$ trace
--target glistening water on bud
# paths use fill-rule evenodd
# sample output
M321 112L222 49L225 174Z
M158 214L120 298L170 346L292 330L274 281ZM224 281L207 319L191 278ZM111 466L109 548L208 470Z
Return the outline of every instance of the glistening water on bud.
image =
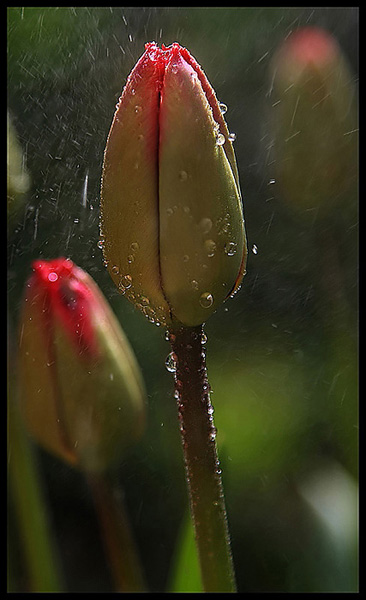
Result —
M178 44L160 48L154 43L149 43L127 80L117 107L108 137L104 158L101 193L101 234L103 254L110 274L119 289L141 311L141 296L148 298L154 321L165 326L177 321L188 326L201 325L239 285L244 274L247 251L240 186L233 146L235 135L230 133L223 116L228 108L219 101L201 68L189 52ZM200 298L209 292L215 300L210 303L201 302ZM236 248L235 254L226 251L229 244ZM191 281L198 282L194 289Z

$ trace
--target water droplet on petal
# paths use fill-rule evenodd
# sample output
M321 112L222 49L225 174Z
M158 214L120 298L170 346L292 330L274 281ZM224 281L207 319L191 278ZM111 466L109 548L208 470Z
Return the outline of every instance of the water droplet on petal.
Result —
M139 244L136 242L132 242L130 246L132 251L135 252L139 249Z
M132 278L130 275L126 275L121 278L120 283L123 287L123 288L127 289L131 287L132 283Z
M199 301L201 306L204 308L208 308L212 306L214 300L213 295L209 292L204 292L200 297Z
M196 280L192 280L191 284L192 288L192 289L197 290L198 290L198 288L199 286L197 281Z
M237 244L234 242L229 242L227 243L226 243L224 248L225 252L228 256L234 256L237 250Z
M221 114L225 114L226 113L228 109L227 105L221 102L220 101L219 106Z
M210 257L214 256L216 248L216 244L213 240L209 239L207 240L206 240L204 244L208 257Z
M202 218L204 219L201 219L199 226L202 232L202 233L206 234L207 233L211 230L212 226L212 222L211 219L207 218Z
M225 136L223 134L219 133L216 137L216 145L218 146L222 146L225 142Z
M115 274L118 274L119 273L119 269L117 265L114 265L111 270L113 270L111 271Z
M140 105L136 105L135 108L135 113L140 113L142 111L142 107Z
M236 135L235 133L231 133L228 135L228 139L230 142L234 142L236 139Z
M166 368L168 371L173 373L176 372L176 354L173 352L171 352L167 357L165 363Z
M55 272L50 272L48 275L48 279L50 282L54 282L58 280L58 274Z
M182 181L182 182L187 180L188 176L187 172L183 170L181 172L180 170L179 177L180 181Z
M256 245L254 243L252 247L252 251L255 255L256 254L258 253L258 249Z

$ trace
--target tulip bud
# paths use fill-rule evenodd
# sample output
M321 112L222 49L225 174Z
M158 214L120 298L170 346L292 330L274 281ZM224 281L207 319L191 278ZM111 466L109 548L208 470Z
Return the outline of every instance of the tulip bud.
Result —
M300 211L318 209L325 214L334 207L341 196L355 181L357 169L357 134L356 117L353 105L354 91L351 74L337 42L331 35L318 28L308 27L299 30L289 36L278 50L272 62L273 92L272 96L274 137L274 167L277 181L284 200Z
M154 43L147 43L145 51L128 78L115 112L105 151L101 195L101 232L104 256L111 276L118 287L151 321L168 326L174 319L189 327L203 323L227 297L237 290L244 275L247 251L238 175L232 141L214 92L201 68L187 50L176 43L161 49Z
M68 462L89 471L101 470L120 457L122 452L141 435L144 423L144 387L135 357L117 321L99 289L90 276L67 259L60 258L52 261L37 261L33 263L34 271L27 284L21 319L20 340L20 369L22 380L21 407L29 430L39 444Z

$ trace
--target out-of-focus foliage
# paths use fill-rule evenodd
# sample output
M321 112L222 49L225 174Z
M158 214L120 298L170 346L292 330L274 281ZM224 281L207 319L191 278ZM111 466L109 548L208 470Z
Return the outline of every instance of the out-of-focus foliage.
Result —
M18 141L16 133L12 124L10 115L8 113L7 120L7 207L8 217L12 218L13 214L19 207L19 202L20 200L28 190L30 185L29 176L26 170L23 159L22 150Z
M349 90L357 97L358 63L358 9L350 8L25 8L8 10L8 103L32 183L8 241L9 270L8 287L12 320L18 317L21 294L32 259L67 255L94 277L115 310L136 354L144 376L149 397L148 426L143 440L120 464L119 475L150 589L156 591L172 586L171 573L181 538L181 525L187 514L187 499L172 378L163 365L170 350L161 327L155 329L118 294L105 269L98 245L99 192L103 152L114 109L128 73L141 55L146 41L168 44L177 41L188 48L203 67L221 102L228 106L226 118L230 131L236 133L235 149L243 195L249 251L247 271L241 291L206 323L208 368L237 577L239 592L357 591L357 527L355 521L358 470L357 259L357 186L353 186L325 219L319 219L315 210L307 219L295 216L283 199L276 177L272 119L274 109L272 59L277 48L291 32L305 25L321 26L337 40L350 68ZM68 591L112 591L90 498L78 475L40 451L39 463L47 488ZM341 538L329 526L329 514L336 507L347 531L342 533L348 544L336 545ZM331 482L329 495L321 495L316 480L320 472L322 480ZM21 547L14 582L21 581Z

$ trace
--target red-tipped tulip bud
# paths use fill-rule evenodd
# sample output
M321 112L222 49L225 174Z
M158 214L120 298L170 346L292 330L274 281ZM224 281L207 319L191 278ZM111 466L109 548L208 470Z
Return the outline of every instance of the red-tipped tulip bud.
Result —
M21 407L29 430L40 445L72 464L89 471L102 470L119 458L125 449L139 438L143 430L145 398L144 387L137 363L129 344L117 321L98 287L89 275L67 259L60 258L52 261L37 261L33 263L34 272L27 283L21 319L20 338L20 366L22 381Z
M101 197L101 232L104 255L110 273L117 286L150 320L168 326L174 319L190 327L203 323L229 295L238 289L244 273L247 252L239 182L232 140L214 92L201 68L187 50L176 43L161 49L154 43L148 43L144 53L130 74L116 109L105 151Z
M301 211L319 209L320 214L325 214L334 207L341 196L355 181L357 170L357 129L354 102L355 91L350 71L336 40L328 33L318 28L308 27L299 30L289 36L279 49L273 59L271 78L273 82L272 99L274 132L274 172L284 200Z

